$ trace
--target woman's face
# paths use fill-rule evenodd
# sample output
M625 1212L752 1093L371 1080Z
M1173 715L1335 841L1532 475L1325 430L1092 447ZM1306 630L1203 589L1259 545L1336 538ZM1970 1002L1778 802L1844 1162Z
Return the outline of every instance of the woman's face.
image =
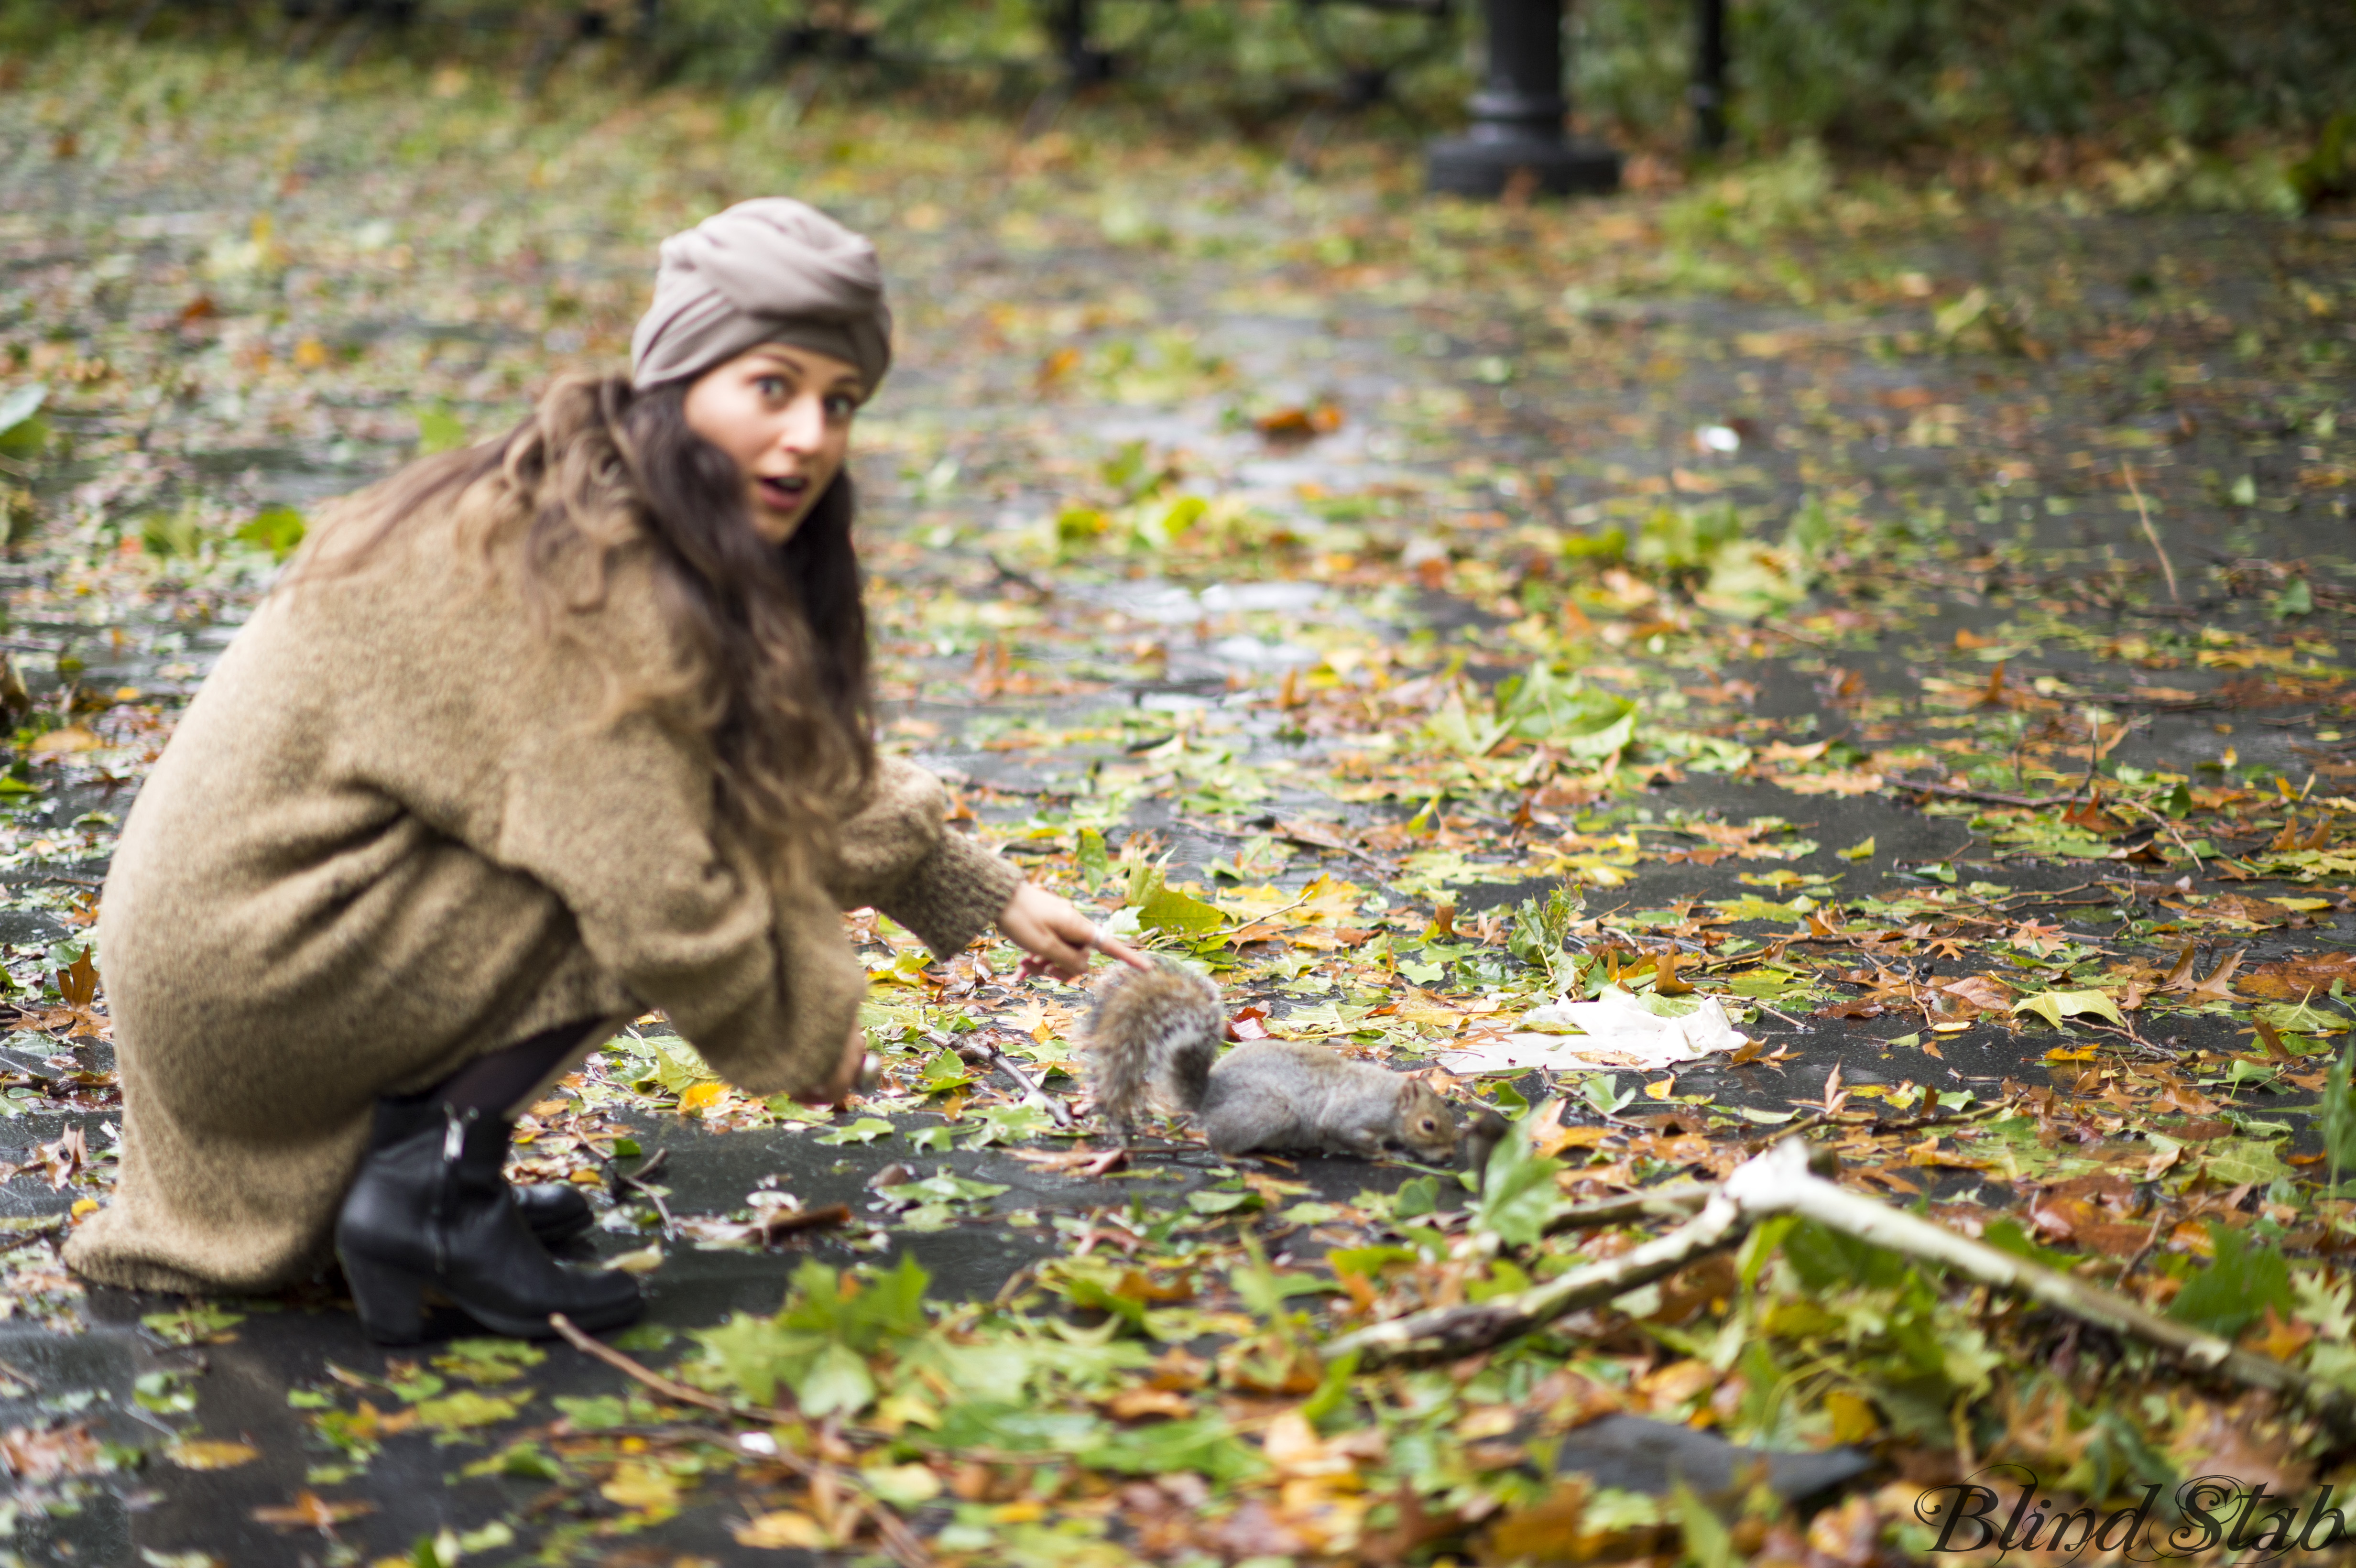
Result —
M816 351L785 344L763 344L706 372L690 387L683 406L688 426L734 458L745 484L751 525L766 542L778 545L788 539L844 464L854 412L865 393L854 366Z

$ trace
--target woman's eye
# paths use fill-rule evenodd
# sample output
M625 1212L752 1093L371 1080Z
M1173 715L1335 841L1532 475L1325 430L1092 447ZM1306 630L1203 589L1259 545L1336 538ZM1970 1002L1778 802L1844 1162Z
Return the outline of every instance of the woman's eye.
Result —
M784 380L779 377L767 376L757 379L755 384L756 389L763 396L773 399L784 396L787 389Z
M826 412L830 419L849 419L856 410L857 402L847 395L839 393L829 396L825 402Z

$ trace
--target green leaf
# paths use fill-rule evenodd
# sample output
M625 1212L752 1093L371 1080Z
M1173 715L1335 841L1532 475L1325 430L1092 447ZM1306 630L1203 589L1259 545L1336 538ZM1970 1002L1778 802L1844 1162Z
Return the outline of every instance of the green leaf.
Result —
M2115 1001L2100 989L2072 991L2051 991L2026 997L2016 1003L2010 1011L2015 1014L2028 1012L2045 1019L2058 1029L2065 1017L2099 1016L2122 1028L2126 1027L2126 1020Z
M2277 1156L2275 1144L2259 1137L2233 1137L2211 1142L2200 1147L2202 1168L2212 1180L2225 1186L2238 1186L2247 1183L2264 1187L2296 1174Z
M510 1381L546 1360L546 1351L524 1341L502 1339L478 1338L452 1340L445 1354L434 1358L432 1364L442 1371L478 1385Z
M454 414L443 407L419 410L416 415L420 434L418 453L421 456L463 448L470 443L466 425Z
M952 1452L963 1448L999 1448L1018 1452L1051 1451L1074 1453L1094 1450L1100 1441L1106 1425L1098 1417L1084 1413L1064 1413L994 1401L968 1400L947 1410L937 1436L940 1445Z
M1438 1186L1436 1177L1419 1176L1401 1182L1393 1200L1392 1215L1395 1220L1403 1221L1431 1214L1438 1210Z
M933 1177L909 1182L892 1184L877 1189L881 1197L894 1202L982 1202L1011 1190L1007 1185L958 1177L944 1168Z
M1528 1246L1538 1241L1561 1202L1555 1178L1563 1168L1559 1160L1537 1155L1527 1137L1528 1116L1515 1123L1489 1157L1481 1194L1472 1211L1476 1228L1494 1234L1507 1247Z
M1191 1192L1187 1196L1188 1206L1201 1215L1217 1215L1244 1211L1257 1211L1265 1205L1258 1194L1248 1191L1225 1191L1210 1190Z
M1877 850L1875 837L1870 837L1847 848L1835 851L1839 858L1854 862L1870 859Z
M1092 891L1100 886L1110 874L1110 861L1102 832L1094 827L1083 827L1078 830L1076 860L1084 889Z
M583 1431L599 1431L626 1424L630 1419L629 1410L622 1399L612 1394L588 1397L557 1396L551 1403L577 1429Z
M302 514L293 507L282 505L265 508L235 532L236 539L269 552L276 560L284 561L301 544L306 534L306 523Z
M2352 1041L2329 1070L2321 1104L2320 1126L2333 1188L2337 1189L2343 1170L2356 1166L2356 1093L2351 1093L2351 1072L2356 1071L2356 1041Z
M1576 677L1567 681L1555 677L1547 662L1538 661L1523 676L1500 684L1496 705L1499 723L1513 736L1558 747L1573 758L1598 758L1626 746L1633 738L1639 708L1633 699L1589 688Z
M943 1125L911 1130L906 1136L912 1147L919 1152L931 1153L947 1152L952 1146L954 1129L948 1125Z
M22 459L36 455L46 443L49 433L48 422L39 413L48 393L47 385L37 383L20 388L0 400L0 455Z
M865 1360L848 1347L840 1343L824 1346L794 1385L798 1401L805 1414L817 1417L839 1412L849 1416L863 1409L874 1397L876 1389Z
M797 1373L818 1347L813 1338L780 1328L775 1320L737 1312L723 1324L692 1334L702 1348L705 1362L725 1386L735 1388L750 1403L771 1403L780 1377Z
M926 1061L918 1085L926 1095L944 1093L974 1083L977 1076L965 1062L951 1051L944 1048Z
M1679 1477L1673 1485L1672 1493L1688 1561L1703 1568L1732 1568L1740 1560L1726 1523Z
M1217 930L1228 922L1225 913L1212 904L1162 884L1157 878L1153 887L1137 909L1141 924L1181 936L1201 935Z
M865 1145L892 1135L894 1129L890 1122L873 1116L863 1116L844 1126L830 1128L815 1136L815 1142L831 1147L841 1147L855 1143Z
M168 1344L184 1347L205 1343L226 1343L236 1338L226 1331L244 1319L245 1314L229 1311L207 1303L194 1302L182 1308L143 1316L142 1325Z
M1055 1125L1049 1115L1035 1104L1026 1104L985 1106L970 1112L966 1121L972 1131L962 1147L969 1150L986 1147L993 1144L1009 1145L1031 1141L1054 1130Z
M1984 1228L1982 1240L1999 1250L2043 1266L2067 1272L2079 1261L2075 1256L2041 1246L2013 1219L2003 1219L1991 1221Z
M2169 1307L2168 1317L2231 1340L2261 1317L2269 1305L2286 1319L2292 1312L2288 1265L2283 1255L2258 1240L2212 1219L2209 1223L2214 1253L2211 1266L2190 1278Z
M463 1390L446 1396L421 1401L412 1407L420 1425L445 1434L484 1426L510 1418L533 1396L530 1391L511 1396L487 1394L473 1390Z
M18 388L0 400L0 435L5 435L36 414L45 402L48 390L46 384L36 383Z

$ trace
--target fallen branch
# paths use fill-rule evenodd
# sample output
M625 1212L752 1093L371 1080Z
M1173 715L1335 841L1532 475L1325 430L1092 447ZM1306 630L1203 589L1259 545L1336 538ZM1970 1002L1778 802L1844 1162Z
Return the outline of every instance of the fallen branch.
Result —
M1788 1141L1733 1171L1723 1189L1748 1218L1794 1212L1847 1235L1920 1261L1939 1264L1980 1284L2019 1293L2067 1315L2169 1352L2192 1367L2297 1401L2343 1435L2356 1434L2356 1397L2289 1364L2240 1349L2222 1338L2158 1316L2129 1297L1948 1231L1940 1225L1813 1176L1806 1169L1804 1150Z
M548 1321L556 1333L577 1349L626 1375L672 1403L690 1405L742 1421L765 1425L800 1423L798 1412L744 1404L668 1378L584 1332L562 1313L552 1313ZM854 1477L828 1465L801 1457L780 1445L771 1457L809 1482L843 1488L860 1498L889 1554L905 1568L928 1568L932 1561L923 1542L886 1504Z
M1687 1217L1704 1206L1716 1187L1707 1183L1677 1183L1614 1198L1583 1203L1558 1211L1544 1228L1547 1234L1629 1223L1647 1218Z
M2356 1396L2283 1361L2240 1349L2230 1341L2151 1312L2132 1298L1965 1237L1812 1174L1805 1143L1790 1136L1737 1168L1708 1198L1697 1214L1676 1230L1609 1261L1575 1269L1543 1285L1485 1302L1419 1313L1356 1331L1326 1347L1329 1359L1357 1350L1363 1363L1460 1358L1537 1328L1569 1313L1616 1297L1735 1243L1758 1221L1780 1214L1795 1214L1859 1241L1950 1270L1976 1283L2018 1293L2073 1318L2152 1346L2200 1371L2286 1398L2305 1407L2343 1438L2356 1435Z
M955 1053L965 1060L989 1065L1002 1072L1020 1088L1022 1100L1044 1110L1058 1127L1068 1128L1076 1125L1076 1119L1068 1106L1060 1098L1051 1095L1031 1078L998 1046L985 1039L958 1043L953 1047Z
M2137 511L2143 531L2158 559L2164 573L2172 603L2180 603L2178 581L2172 564L2156 532L2145 497L2136 483L2131 464L2122 463L2122 475Z
M1721 1188L1712 1192L1698 1213L1676 1230L1610 1260L1575 1269L1532 1289L1466 1306L1433 1309L1376 1324L1344 1337L1323 1349L1328 1360L1356 1351L1362 1366L1459 1358L1527 1333L1569 1313L1612 1299L1678 1270L1697 1259L1738 1243L1749 1226L1742 1210Z
M1926 781L1916 781L1899 776L1886 778L1883 788L1925 794L1940 797L1976 801L2025 808L2041 808L2067 803L2076 798L2075 794L2062 795L2029 796L1955 786Z

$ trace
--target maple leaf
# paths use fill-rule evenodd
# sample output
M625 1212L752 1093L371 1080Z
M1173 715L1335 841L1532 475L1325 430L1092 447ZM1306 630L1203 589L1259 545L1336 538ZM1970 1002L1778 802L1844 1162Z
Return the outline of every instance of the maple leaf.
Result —
M2059 923L2041 923L2032 919L2024 921L2009 934L2008 944L2016 949L2031 953L2040 957L2067 945L2067 938Z
M331 1536L336 1526L376 1511L376 1505L363 1500L328 1501L308 1489L304 1489L290 1506L259 1506L251 1510L251 1518L282 1531L314 1530Z

